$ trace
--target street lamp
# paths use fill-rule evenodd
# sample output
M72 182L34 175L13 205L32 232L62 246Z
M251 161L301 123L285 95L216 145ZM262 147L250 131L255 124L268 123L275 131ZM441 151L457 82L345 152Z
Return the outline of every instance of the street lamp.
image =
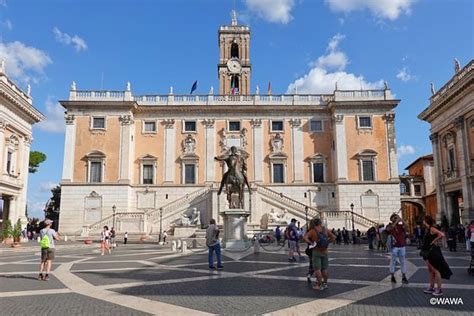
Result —
M309 230L308 219L308 206L305 206L305 212L306 224L306 228L307 232Z
M355 237L354 220L354 214L353 210L354 208L354 204L352 203L350 204L352 219L352 231L353 243L355 244L356 239Z
M161 206L159 210L160 212L159 211L160 217L160 227L159 240L160 245L162 241L162 212L163 210Z
M114 205L112 206L113 214L113 227L115 230L115 220L116 210L116 206Z

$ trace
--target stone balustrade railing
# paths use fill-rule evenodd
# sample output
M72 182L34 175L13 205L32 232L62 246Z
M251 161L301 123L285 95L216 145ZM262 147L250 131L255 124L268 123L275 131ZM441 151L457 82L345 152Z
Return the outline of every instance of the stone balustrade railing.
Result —
M109 228L113 226L114 216L113 214L112 214L87 227L83 232L88 233L94 232L102 230L103 227L107 225ZM144 212L119 212L115 213L115 220L126 218L137 218L141 219L144 218L145 214Z
M317 209L295 200L281 193L272 190L266 187L256 184L255 183L256 191L273 199L278 201L289 208L296 210L305 214L306 210L308 211L308 217L322 216L322 212Z
M389 100L393 98L389 89L383 90L337 90L332 94L307 94L255 95L176 95L172 94L164 95L132 95L130 91L99 91L71 90L69 100L74 101L134 101L143 106L170 105L224 105L228 104L237 105L281 105L285 106L292 105L318 105L323 106L333 101Z
M378 226L378 223L368 218L354 212L354 213L350 211L324 211L324 217L327 219L345 219L352 220L352 214L354 217L354 222L355 222L366 227Z
M431 97L431 102L434 103L440 99L442 97L460 80L468 74L474 69L474 60L470 60L472 61L464 67L457 73L453 76L451 80L450 80L433 95Z

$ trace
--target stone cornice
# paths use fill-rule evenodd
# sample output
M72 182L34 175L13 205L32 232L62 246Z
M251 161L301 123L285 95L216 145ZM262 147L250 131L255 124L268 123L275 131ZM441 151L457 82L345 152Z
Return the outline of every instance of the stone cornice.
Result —
M25 99L27 98L21 91L21 93L13 89L7 82L12 83L4 76L0 82L0 94L2 96L13 104L16 105L21 112L26 115L35 122L41 121L45 119L45 116L35 108L31 105L31 99ZM6 79L6 83L4 79Z
M430 122L442 111L443 112L446 110L445 105L447 104L457 97L466 93L474 86L474 60L471 60L469 64L468 64L451 78L443 87L430 98L430 105L418 115L418 118L425 121Z

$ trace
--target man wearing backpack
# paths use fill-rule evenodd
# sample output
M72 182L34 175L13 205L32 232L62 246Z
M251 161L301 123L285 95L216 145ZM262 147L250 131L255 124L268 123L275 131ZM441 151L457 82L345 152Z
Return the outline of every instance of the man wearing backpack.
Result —
M297 261L294 255L294 253L298 251L297 247L298 247L297 243L298 237L296 225L296 221L297 222L295 218L293 218L287 228L285 232L286 238L288 239L289 249L289 262L295 262Z
M327 270L328 268L328 247L330 242L334 242L336 238L333 233L321 225L321 221L318 217L313 220L313 228L306 233L303 239L311 246L308 247L312 248L312 258L315 276L317 280L317 284L312 289L319 290L323 290L327 288L328 274Z
M45 227L40 232L41 240L40 238L41 254L41 261L38 279L39 280L49 281L49 275L51 268L52 261L55 256L55 240L60 240L59 236L55 230L51 228L53 221L49 219L44 220ZM43 271L47 272L43 277Z

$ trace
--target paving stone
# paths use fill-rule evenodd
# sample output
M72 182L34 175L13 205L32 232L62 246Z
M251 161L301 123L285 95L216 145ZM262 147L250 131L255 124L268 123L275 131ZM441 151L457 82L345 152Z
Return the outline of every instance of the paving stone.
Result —
M38 274L27 274L25 275L17 274L14 275L0 275L0 292L28 291L33 290L58 289L66 287L52 274L50 274L50 281L38 281Z
M136 262L122 262L118 261L120 262L109 262L105 263L89 262L85 262L73 264L71 271L81 270L96 269L112 269L133 268L142 268L147 266L142 263Z
M14 264L0 265L0 274L3 272L14 272L18 271L25 272L30 272L39 271L39 268L40 260L38 257L38 261L37 263L19 264ZM52 272L53 271L60 265L53 262L51 268Z
M474 276L467 274L467 267L464 269L452 269L453 274L449 280L441 280L445 284L455 284L474 285ZM420 269L413 274L409 279L410 282L417 283L428 283L428 274L427 269Z
M43 295L21 297L16 297L0 298L1 312L2 316L35 315L61 316L68 315L128 315L133 315L140 316L149 314L100 300L73 293L65 294Z
M353 284L331 284L330 290L318 291L312 289L310 284L292 281L249 278L231 278L203 281L186 282L153 286L143 286L114 290L120 293L130 295L138 296L154 300L222 315L257 315L304 303L319 298L323 298L361 287Z

